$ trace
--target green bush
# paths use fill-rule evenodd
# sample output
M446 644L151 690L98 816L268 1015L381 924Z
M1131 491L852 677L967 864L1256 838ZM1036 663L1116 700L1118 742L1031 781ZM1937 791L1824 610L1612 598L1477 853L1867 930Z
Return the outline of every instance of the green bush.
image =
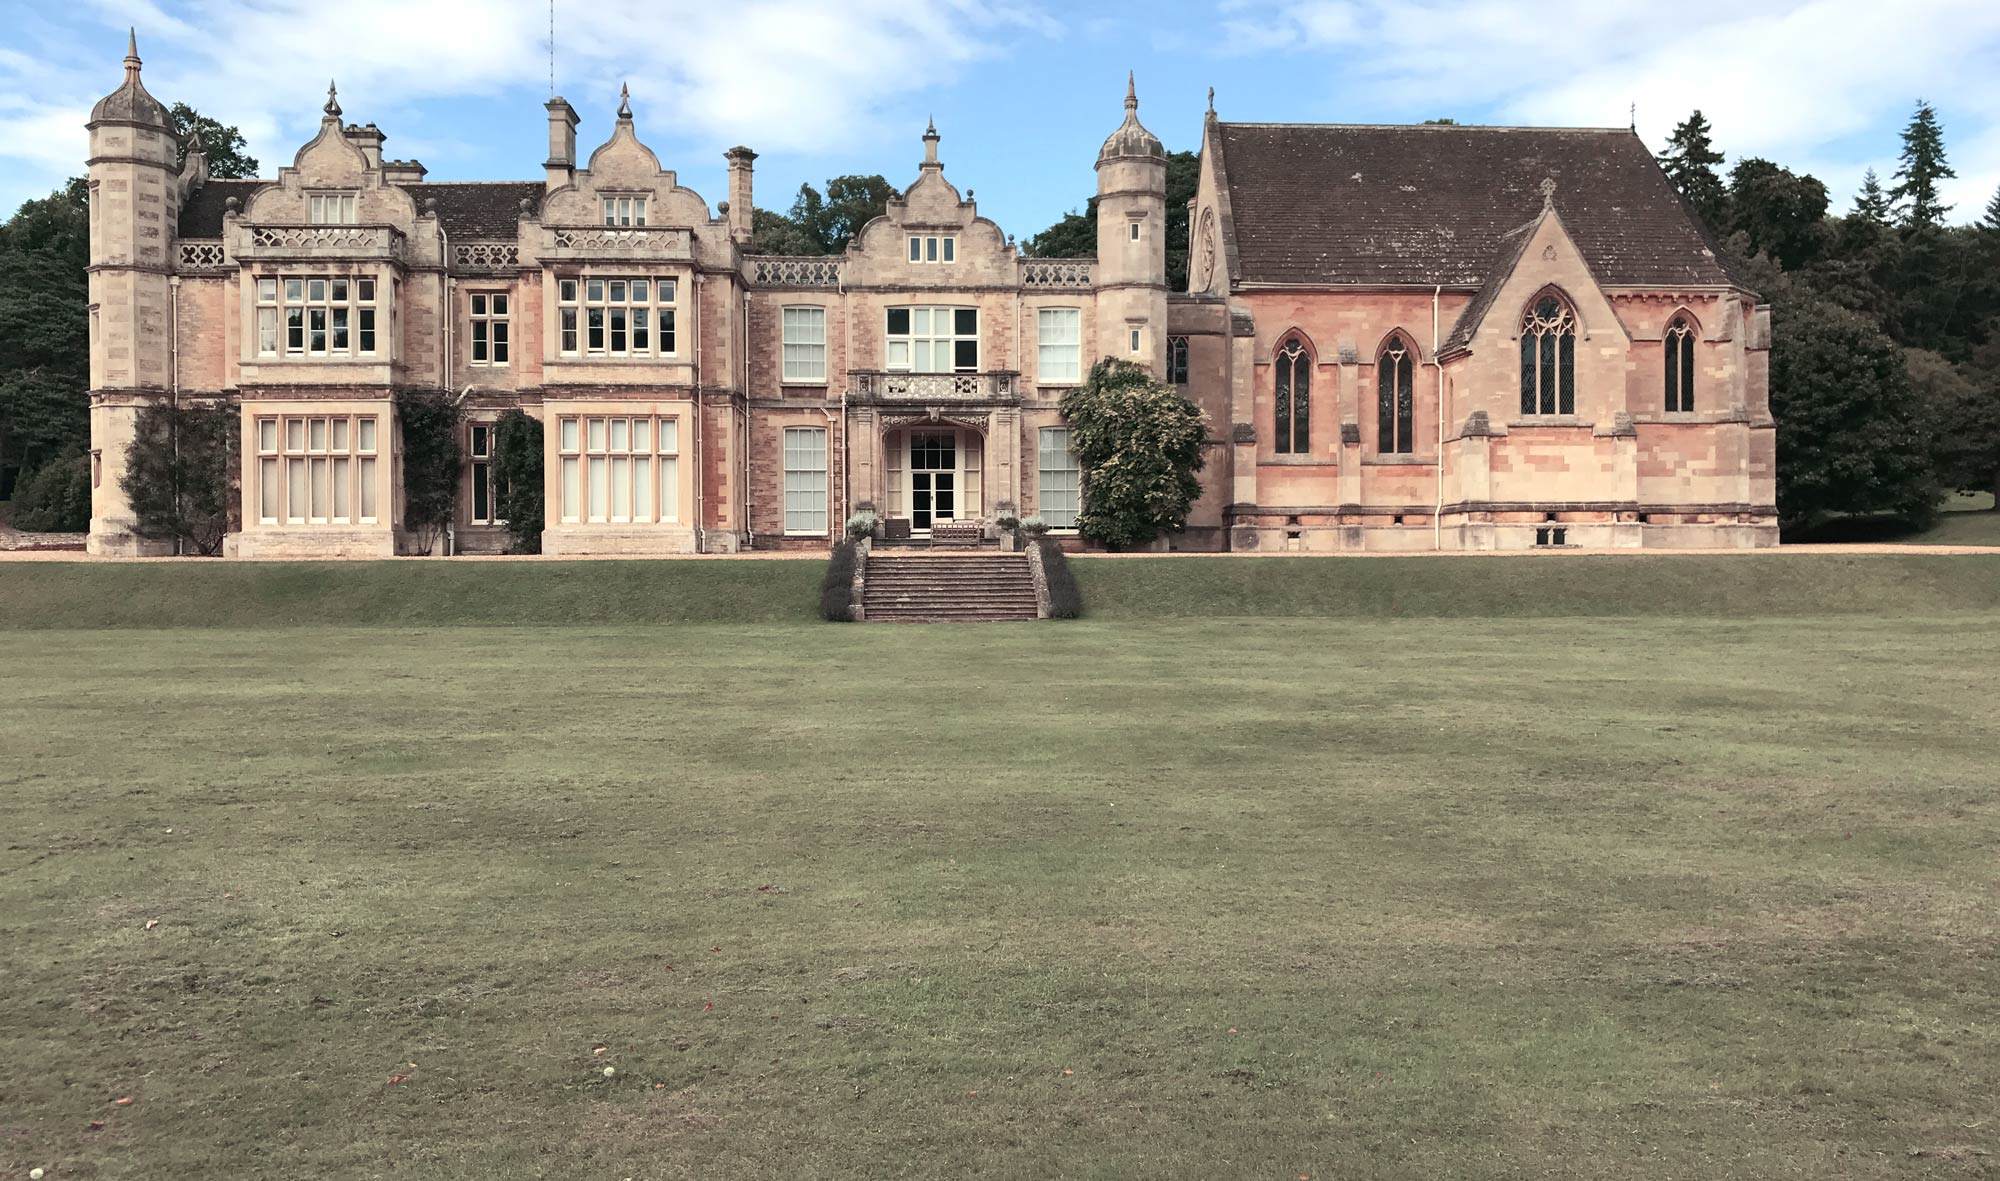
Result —
M539 554L545 518L543 423L516 408L507 409L496 421L491 465L495 488L496 508L510 535L509 553Z
M1042 537L1038 542L1048 596L1050 618L1075 619L1082 615L1083 607L1081 593L1066 556L1058 543Z
M52 460L21 479L14 497L14 527L27 532L81 532L90 528L90 458L83 453L70 453Z
M1061 410L1071 429L1071 448L1082 473L1082 507L1076 522L1080 534L1115 550L1137 548L1163 533L1184 529L1190 508L1202 489L1196 474L1202 467L1206 429L1202 411L1173 387L1156 381L1143 365L1108 357L1094 365L1085 381L1062 395Z
M856 511L846 520L845 531L847 538L856 541L872 535L879 519L875 510L863 508Z
M840 541L833 546L821 589L820 612L823 619L834 622L852 622L852 584L859 557L858 547L852 541Z
M400 460L404 489L404 522L413 535L418 554L430 554L454 516L464 456L460 440L462 413L449 390L405 387L395 390L395 404L400 427Z
M136 534L149 539L176 542L183 550L211 557L220 552L238 506L238 490L231 485L237 462L239 425L237 405L228 399L207 402L156 403L139 409L121 485L134 512Z

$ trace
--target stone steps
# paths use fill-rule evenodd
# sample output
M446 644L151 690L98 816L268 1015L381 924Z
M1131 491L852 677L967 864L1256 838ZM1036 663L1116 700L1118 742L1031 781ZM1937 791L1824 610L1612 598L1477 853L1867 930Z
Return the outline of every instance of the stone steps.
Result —
M863 603L866 620L877 622L989 622L1037 619L1038 605L1026 555L1000 552L926 555L877 553L871 553L865 568Z

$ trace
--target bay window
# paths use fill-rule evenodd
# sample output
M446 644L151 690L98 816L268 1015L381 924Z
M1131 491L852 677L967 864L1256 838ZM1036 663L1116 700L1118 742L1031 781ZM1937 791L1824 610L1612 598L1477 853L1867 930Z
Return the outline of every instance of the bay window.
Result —
M558 280L558 306L559 351L564 356L671 357L677 354L677 280L673 278L587 278Z
M577 415L558 418L560 478L560 519L567 523L673 523L679 521L678 419L674 417Z
M376 280L371 277L261 277L256 280L257 351L259 356L330 357L369 356L377 352Z
M378 416L333 414L261 417L256 420L258 518L261 524L373 524L377 522Z

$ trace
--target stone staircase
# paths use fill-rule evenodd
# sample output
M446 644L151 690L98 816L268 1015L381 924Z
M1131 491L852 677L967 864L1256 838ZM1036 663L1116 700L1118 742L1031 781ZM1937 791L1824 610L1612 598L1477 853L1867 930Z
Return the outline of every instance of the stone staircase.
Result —
M1027 557L1024 553L986 552L926 553L899 552L891 554L876 550L866 560L863 597L864 619L869 622L952 622L1037 620L1038 604Z

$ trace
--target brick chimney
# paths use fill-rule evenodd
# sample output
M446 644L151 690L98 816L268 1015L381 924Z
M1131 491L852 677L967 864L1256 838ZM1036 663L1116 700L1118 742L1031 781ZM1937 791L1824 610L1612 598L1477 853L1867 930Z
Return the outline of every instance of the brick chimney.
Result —
M573 183L576 160L576 127L580 119L574 109L562 97L554 97L546 105L549 122L549 157L545 162L546 188L551 191Z
M729 209L727 213L732 240L746 244L752 239L754 220L753 189L752 181L753 163L757 154L746 146L737 146L724 153L729 166Z

